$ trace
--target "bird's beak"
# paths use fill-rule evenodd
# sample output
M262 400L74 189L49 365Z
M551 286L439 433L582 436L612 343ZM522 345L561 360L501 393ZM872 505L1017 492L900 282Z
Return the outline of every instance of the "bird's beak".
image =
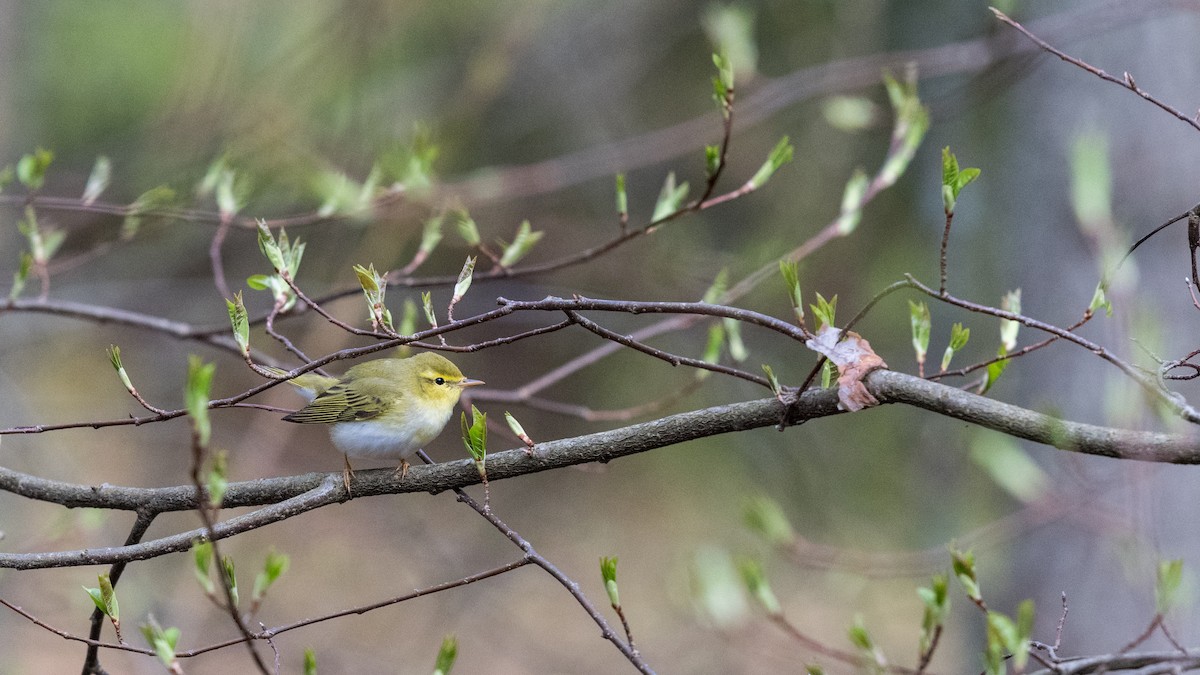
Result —
M465 379L458 384L459 388L464 388L483 385L486 383L480 380L470 379Z

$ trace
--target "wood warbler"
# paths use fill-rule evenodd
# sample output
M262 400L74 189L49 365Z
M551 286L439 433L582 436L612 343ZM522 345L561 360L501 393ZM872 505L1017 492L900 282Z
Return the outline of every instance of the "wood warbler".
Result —
M408 457L439 435L449 420L464 388L485 384L481 381L466 378L452 362L437 353L425 352L406 358L382 358L354 365L340 379L309 372L290 380L310 401L308 405L282 418L286 421L305 424L329 424L332 442L345 454L344 480L348 491L352 472L348 457L401 460L397 472L403 478L408 472ZM269 369L277 375L287 371Z

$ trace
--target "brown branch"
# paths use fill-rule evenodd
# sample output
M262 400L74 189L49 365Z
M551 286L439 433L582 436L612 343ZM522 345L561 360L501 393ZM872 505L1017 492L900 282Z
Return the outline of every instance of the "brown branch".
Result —
M893 371L875 370L864 379L867 389L882 402L910 405L1016 437L1074 452L1138 461L1200 465L1200 436L1123 430L1064 420ZM613 430L566 439L539 442L532 457L522 447L489 455L488 465L490 482L590 462L601 462L719 434L800 422L840 413L834 390L804 391L786 408L775 398L718 406L674 415ZM273 505L214 525L214 537L224 538L347 499L339 472L264 479L230 484L222 506L226 508ZM33 499L66 506L162 512L195 509L194 486L155 488L79 485L39 478L0 467L0 490ZM187 550L203 530L186 532L131 546L45 553L0 553L0 568L28 569L103 564L142 559ZM435 493L480 483L480 475L471 460L464 459L413 468L405 480L397 482L391 469L359 471L355 485L354 497L413 492Z
M1132 76L1127 71L1122 79L1116 78L1108 73L1081 60L1070 56L1041 39L1023 26L995 8L990 8L994 15L1002 22L1016 29L1045 51L1108 82L1116 84L1134 93L1178 119L1186 123L1194 129L1200 132L1200 121L1190 117L1138 87Z

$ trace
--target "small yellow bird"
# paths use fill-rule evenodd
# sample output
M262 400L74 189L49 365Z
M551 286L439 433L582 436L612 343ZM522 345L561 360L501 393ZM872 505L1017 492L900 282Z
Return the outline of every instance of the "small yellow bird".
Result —
M437 353L423 352L408 358L382 358L352 366L340 379L312 373L303 374L289 381L309 399L308 405L282 418L286 421L307 424L329 424L331 440L345 455L344 479L347 490L353 472L348 457L401 460L397 471L403 479L409 470L408 458L439 435L449 420L464 388L485 384L481 381L466 378L452 362ZM270 368L275 374L287 372Z

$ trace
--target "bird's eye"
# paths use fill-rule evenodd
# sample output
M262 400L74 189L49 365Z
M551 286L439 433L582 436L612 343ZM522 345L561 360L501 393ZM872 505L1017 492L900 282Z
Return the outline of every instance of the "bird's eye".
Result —
M434 381L438 386L443 385L446 383L445 379L441 377L437 377Z

